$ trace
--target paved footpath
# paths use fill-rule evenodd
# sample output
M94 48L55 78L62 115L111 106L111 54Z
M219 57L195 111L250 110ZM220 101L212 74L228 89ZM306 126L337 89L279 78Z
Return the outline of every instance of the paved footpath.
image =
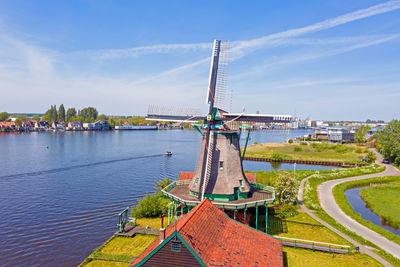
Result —
M363 245L353 239L347 235L341 232L317 216L310 210L306 208L303 202L303 191L305 183L309 178L309 176L301 181L298 194L298 201L302 210L308 214L311 217L329 229L342 237L354 245L359 247L361 252L366 254L372 257L381 263L385 266L393 266L380 256L374 252L373 248ZM397 169L391 169L395 167L387 165L386 171L376 174L368 175L356 177L344 178L346 179L332 180L333 181L345 180L341 182L343 182L360 179L365 179L373 177L390 175L399 175L400 173ZM380 162L382 161L382 157L378 154L378 161ZM341 212L341 209L337 205L334 199L333 200L334 203ZM332 191L330 191L330 195L333 197ZM339 219L335 218L337 221ZM353 229L350 230L354 231Z
M400 259L400 245L394 242L389 240L381 235L357 222L342 211L336 202L332 191L335 186L345 182L385 176L400 176L400 171L392 165L385 165L387 169L383 172L374 174L327 181L319 185L317 189L321 206L325 211L328 214L338 222L350 230L361 236L394 256ZM382 156L377 153L378 164L382 165Z

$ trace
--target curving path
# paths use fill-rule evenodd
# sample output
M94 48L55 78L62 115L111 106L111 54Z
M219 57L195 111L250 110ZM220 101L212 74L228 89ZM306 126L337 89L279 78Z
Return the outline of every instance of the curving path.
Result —
M336 202L332 191L335 186L345 182L384 176L400 176L400 171L392 165L386 165L386 169L384 172L362 176L352 177L328 181L319 185L317 189L321 206L330 217L334 218L339 223L369 241L396 257L400 259L400 245L392 241L391 241L372 230L362 225L344 213L340 208ZM378 160L378 164L384 165L381 163L383 159L381 155L376 153Z
M303 202L303 193L305 182L310 178L308 177L301 181L298 194L298 202L300 205L301 209L311 217L329 229L345 239L354 245L359 247L360 248L360 252L364 253L370 256L378 261L385 266L389 267L392 266L391 264L374 252L374 249L367 246L365 246L356 241L347 235L338 230L317 216L310 210L306 208Z

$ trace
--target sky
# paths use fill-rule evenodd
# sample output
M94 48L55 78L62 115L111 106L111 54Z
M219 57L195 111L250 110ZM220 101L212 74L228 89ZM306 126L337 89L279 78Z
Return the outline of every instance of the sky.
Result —
M80 109L89 106L96 107L100 113L111 115L145 115L149 105L198 108L207 112L206 98L213 39L230 40L231 48L227 87L229 92L225 108L237 113L289 114L305 118L328 120L389 120L400 117L400 0L389 1L363 0L341 1L337 0L311 1L240 1L236 0L216 1L132 1L80 0L50 1L0 0L0 111L24 113L43 113L53 104Z

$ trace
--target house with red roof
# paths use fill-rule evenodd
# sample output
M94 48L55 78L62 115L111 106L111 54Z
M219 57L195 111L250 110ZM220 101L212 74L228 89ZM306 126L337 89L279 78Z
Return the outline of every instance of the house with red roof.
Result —
M160 235L134 262L132 266L225 266L283 266L283 259L282 244L280 240L263 232L254 229L231 219L208 199L205 199L188 213L165 229L160 229Z
M5 122L0 122L0 128L5 129L15 129L16 127L15 123L12 121L3 121Z

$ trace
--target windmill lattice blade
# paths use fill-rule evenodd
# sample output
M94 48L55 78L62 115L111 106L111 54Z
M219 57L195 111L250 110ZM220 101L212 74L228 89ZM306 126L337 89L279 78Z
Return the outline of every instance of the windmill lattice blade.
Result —
M227 110L226 101L227 82L228 74L228 69L230 50L230 42L226 40L224 40L220 42L220 49L218 65L217 76L216 86L215 93L215 101L214 106L222 109Z

